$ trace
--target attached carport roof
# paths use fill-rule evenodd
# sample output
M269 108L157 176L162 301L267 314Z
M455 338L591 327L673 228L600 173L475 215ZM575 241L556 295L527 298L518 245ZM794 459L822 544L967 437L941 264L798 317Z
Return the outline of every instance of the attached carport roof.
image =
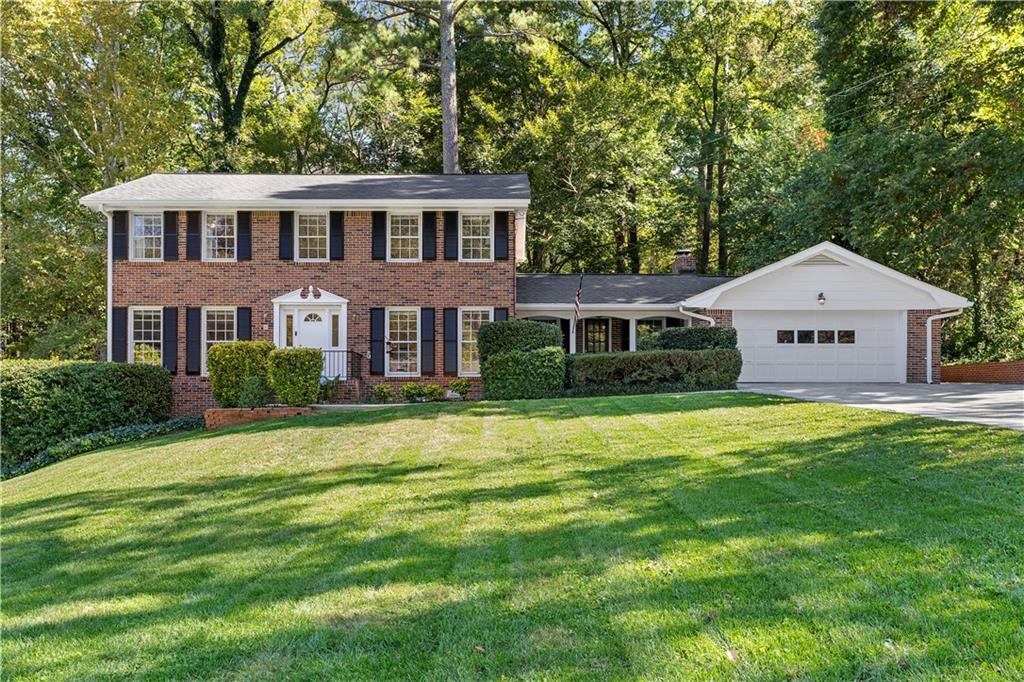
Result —
M581 303L585 306L600 305L650 305L677 306L688 297L731 281L733 278L682 273L678 274L587 274L583 275ZM516 298L518 306L541 306L560 305L573 306L580 281L580 274L519 274L517 278L517 291Z

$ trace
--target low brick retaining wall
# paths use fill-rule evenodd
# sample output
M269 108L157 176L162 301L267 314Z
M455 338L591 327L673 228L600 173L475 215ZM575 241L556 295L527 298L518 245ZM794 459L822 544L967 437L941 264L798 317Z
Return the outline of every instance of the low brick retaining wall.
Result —
M295 416L306 415L312 413L312 407L264 407L262 408L215 408L207 409L204 413L206 429L217 429L235 425Z
M941 369L941 381L948 383L989 383L1012 384L1024 384L1024 360L1017 361L976 363L953 365L943 365Z

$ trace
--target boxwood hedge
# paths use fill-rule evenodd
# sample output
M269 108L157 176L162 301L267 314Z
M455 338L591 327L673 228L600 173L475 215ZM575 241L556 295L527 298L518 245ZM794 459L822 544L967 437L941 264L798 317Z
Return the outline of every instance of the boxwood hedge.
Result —
M273 350L268 356L268 376L278 401L287 405L309 405L317 402L320 388L320 379L323 367L323 359L320 349L312 348L286 348Z
M169 373L163 367L120 363L4 360L0 369L0 406L3 416L2 441L4 464L8 467L25 460L49 446L77 436L133 424L161 422L169 419L171 410L171 382Z
M710 350L663 350L611 353L589 353L570 355L567 359L567 377L570 393L581 396L710 390L735 388L742 364L740 352L734 349L714 349Z
M485 398L499 400L558 397L562 395L565 376L565 351L559 346L524 351L513 350L496 354L488 358L482 365L482 376Z
M529 320L513 319L507 321L484 323L479 330L478 347L481 362L485 363L490 356L509 351L529 351L549 347L560 347L562 343L562 334L559 325Z
M694 326L669 328L641 339L638 345L639 350L669 350L673 349L686 350L733 349L737 347L737 337L735 328L720 326Z
M252 379L266 378L268 357L275 348L274 344L268 341L238 341L215 344L207 352L207 366L213 398L220 407L237 407L241 405L243 390Z

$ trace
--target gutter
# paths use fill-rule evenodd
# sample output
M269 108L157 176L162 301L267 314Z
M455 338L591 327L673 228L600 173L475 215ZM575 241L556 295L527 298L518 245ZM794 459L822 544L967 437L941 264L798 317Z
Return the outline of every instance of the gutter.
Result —
M695 313L690 311L684 310L683 304L678 307L679 312L684 315L707 322L709 326L716 326L715 320L711 317Z
M933 384L932 358L933 354L932 329L932 322L936 320L940 320L958 316L964 312L962 307L955 310L930 316L926 320L926 384Z

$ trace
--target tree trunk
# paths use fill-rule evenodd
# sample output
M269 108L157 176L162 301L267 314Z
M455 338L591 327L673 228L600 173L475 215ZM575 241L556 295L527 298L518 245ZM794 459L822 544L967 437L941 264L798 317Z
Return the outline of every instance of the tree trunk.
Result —
M619 273L623 273L627 271L626 266L626 238L628 218L628 211L624 209L620 209L616 226L614 230L614 239L615 257L614 272Z
M727 274L728 266L728 228L726 218L730 201L727 184L727 145L724 140L718 147L720 151L717 163L717 191L716 200L718 235L718 274L723 275Z
M443 170L444 174L461 173L459 165L456 70L455 20L453 0L440 0L440 28L441 44L440 49L441 95L443 146Z
M711 218L711 195L713 184L713 168L711 164L701 163L698 167L698 177L700 193L698 215L698 227L700 242L697 257L696 269L699 274L707 274L710 258ZM701 144L702 158L707 152L706 145Z
M640 273L640 254L639 245L637 207L637 190L635 185L631 184L628 189L628 194L630 202L630 208L628 218L627 245L629 266L629 271L635 274Z

